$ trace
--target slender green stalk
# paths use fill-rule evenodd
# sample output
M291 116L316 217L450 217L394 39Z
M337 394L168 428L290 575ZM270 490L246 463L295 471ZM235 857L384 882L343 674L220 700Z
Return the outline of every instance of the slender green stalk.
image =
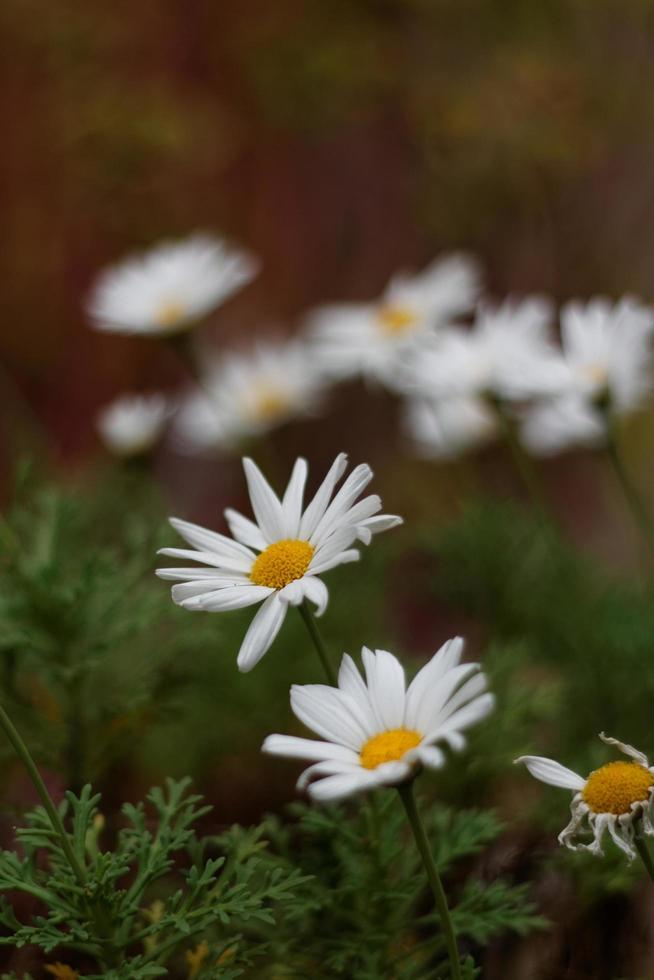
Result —
M607 453L613 469L621 488L635 523L641 532L650 551L654 557L654 525L651 517L638 492L634 486L624 464L618 445L613 426L609 423L607 427Z
M508 415L504 406L500 399L490 395L488 401L494 411L498 424L499 429L510 453L513 464L526 491L535 508L539 513L543 520L551 522L551 511L532 461L523 448L517 435L514 422Z
M654 882L654 864L648 847L646 842L637 830L634 841L634 844L651 880Z
M60 815L54 804L37 767L27 747L4 708L0 704L0 724L17 755L24 765L45 809L53 829L60 839L62 848L74 874L82 888L86 885L86 873L75 853L65 829Z
M337 675L330 661L324 642L320 633L314 617L306 598L298 608L310 635L330 685L335 687L338 686Z
M397 787L415 838L416 843L423 862L437 911L439 915L449 957L452 980L461 980L460 960L457 942L445 894L440 877L436 868L431 849L422 821L417 808L413 791L413 781Z

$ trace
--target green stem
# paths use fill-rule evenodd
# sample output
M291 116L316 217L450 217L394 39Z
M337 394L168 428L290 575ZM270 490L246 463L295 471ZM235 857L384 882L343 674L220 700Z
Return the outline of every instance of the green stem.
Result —
M337 675L329 659L325 645L316 623L315 618L306 598L298 608L310 635L330 685L334 687L338 687Z
M651 880L654 882L654 863L651 856L646 842L637 830L634 841L634 844Z
M75 876L82 887L86 886L86 873L75 853L65 829L60 815L54 804L37 767L28 749L4 708L0 704L0 724L17 755L24 765L45 809L53 829L60 839L62 848Z
M507 413L503 404L500 399L494 396L489 396L488 401L494 411L500 431L509 450L513 464L530 499L544 521L551 522L550 509L531 459L524 450L517 435L514 423Z
M652 554L654 555L654 526L648 511L625 468L612 425L608 422L607 427L607 452L614 471L630 510L635 523L642 533L646 543Z
M460 960L457 942L443 886L434 861L433 856L422 821L417 808L413 791L413 781L397 786L398 791L406 812L420 854L423 862L437 911L439 915L449 957L452 980L461 980Z

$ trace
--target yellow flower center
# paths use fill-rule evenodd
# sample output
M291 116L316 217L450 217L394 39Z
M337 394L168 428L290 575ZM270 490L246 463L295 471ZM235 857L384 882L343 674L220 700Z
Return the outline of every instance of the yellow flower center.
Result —
M163 329L169 329L177 326L184 317L186 313L184 306L177 300L172 299L164 302L159 307L154 318L156 325Z
M654 783L654 777L647 768L635 762L616 761L605 765L591 773L582 792L582 798L593 812L618 815L630 812L632 803L646 800Z
M277 419L289 410L289 399L283 391L276 390L271 387L262 386L255 396L252 408L252 415L257 420L265 421Z
M383 333L391 335L396 335L404 333L412 329L415 325L418 318L414 311L407 307L392 305L383 305L378 310L378 319L380 327Z
M367 769L374 769L384 763L401 759L408 751L418 745L422 740L422 735L415 731L404 728L397 728L375 735L366 742L360 752L360 761L362 766Z
M609 376L606 366L600 363L592 363L583 367L583 373L590 382L599 386L607 385Z
M273 543L257 556L250 573L250 580L256 585L264 586L275 589L281 589L293 581L302 577L306 572L314 553L314 549L307 541L292 539L287 539Z

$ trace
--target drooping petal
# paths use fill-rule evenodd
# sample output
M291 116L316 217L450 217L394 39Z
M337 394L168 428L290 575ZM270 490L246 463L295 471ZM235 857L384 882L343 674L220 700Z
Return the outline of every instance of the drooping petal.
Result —
M278 498L253 460L246 458L242 459L253 511L264 538L268 544L284 538L284 524L282 506Z
M360 772L361 768L358 763L346 762L332 759L320 761L307 768L300 776L296 784L297 791L304 791L311 782L316 778L330 776L340 774L354 774Z
M327 588L321 580L314 575L305 575L300 581L305 596L316 608L316 616L321 617L327 606L329 597Z
M247 631L238 654L237 665L242 672L247 672L254 667L269 649L277 635L285 618L287 605L279 601L277 593L273 592L264 602L253 619Z
M515 759L516 764L520 763L525 765L533 777L547 784L562 788L579 791L584 788L586 781L582 777L555 761L544 757L532 756L523 756Z
M284 586L278 593L280 601L285 602L291 605L296 606L300 605L304 598L303 579L296 579Z
M356 772L330 776L312 783L308 788L309 795L317 802L337 802L361 791L374 788L378 783L373 771L360 769Z
M649 763L647 757L641 752L630 745L622 742L612 737L607 736L603 731L598 735L605 744L617 747L622 752L626 755L632 758L638 763L644 767L649 769Z

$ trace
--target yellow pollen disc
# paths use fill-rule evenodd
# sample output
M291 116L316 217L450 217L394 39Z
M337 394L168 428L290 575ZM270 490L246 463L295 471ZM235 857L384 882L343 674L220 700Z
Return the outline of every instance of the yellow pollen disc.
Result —
M186 312L184 306L176 300L170 300L161 304L155 316L155 321L158 326L165 329L175 327L184 317Z
M371 738L365 743L360 752L360 761L362 766L367 769L374 769L384 763L401 759L408 751L418 745L422 740L422 735L415 731L403 728L397 728L378 734Z
M289 399L283 392L268 388L262 387L260 391L256 394L254 401L252 414L256 419L265 421L276 419L284 414L289 409Z
M399 306L387 305L378 308L378 319L382 332L392 335L400 334L411 330L415 325L417 321L417 316L410 308Z
M257 556L250 573L250 580L256 585L264 586L275 589L281 589L293 581L299 579L306 573L315 549L307 541L288 539L273 543Z
M630 812L632 803L646 800L654 783L654 777L648 769L635 762L616 761L605 765L591 773L582 792L582 798L593 812L618 815Z
M583 368L583 372L587 379L593 383L599 385L606 385L608 381L608 372L606 367L598 363L590 364Z

